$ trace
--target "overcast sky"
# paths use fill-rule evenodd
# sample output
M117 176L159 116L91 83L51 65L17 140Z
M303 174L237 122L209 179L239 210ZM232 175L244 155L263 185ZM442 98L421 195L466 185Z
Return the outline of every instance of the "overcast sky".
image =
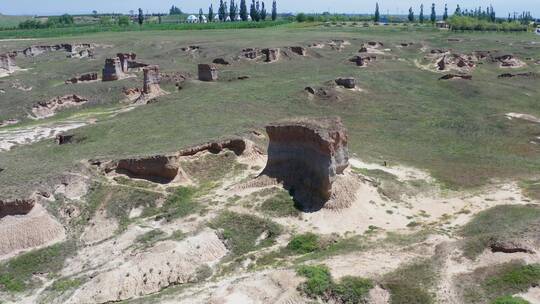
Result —
M171 5L175 5L187 12L197 12L200 7L206 11L211 2L216 6L219 0L107 0L0 0L0 13L22 15L20 14L39 15L69 13L73 14L80 13L89 13L94 10L101 12L127 13L140 7L149 12L167 12ZM463 0L459 1L453 0L444 1L440 0L431 0L427 1L417 0L380 0L381 13L402 14L406 13L409 7L413 5L416 13L422 2L427 9L433 1L437 6L438 14L442 14L442 8L447 2L451 12L455 9L456 4L460 3L463 8L471 8L481 6L493 5L498 16L505 16L510 12L520 12L524 10L531 11L534 16L540 17L540 0ZM325 11L341 13L373 13L376 0L278 0L278 11L283 12L321 12ZM271 6L271 0L266 0L267 7Z

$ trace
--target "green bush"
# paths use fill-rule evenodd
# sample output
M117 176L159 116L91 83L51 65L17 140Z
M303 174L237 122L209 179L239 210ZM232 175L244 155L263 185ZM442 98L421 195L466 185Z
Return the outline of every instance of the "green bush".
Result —
M486 289L492 293L497 293L510 294L527 291L530 287L536 286L540 284L540 264L530 264L532 265L511 266L500 274L490 279L485 283Z
M301 288L308 296L313 297L322 296L329 290L332 285L332 280L331 275L329 270L326 266L322 265L308 266L310 265L303 265L298 268L297 271L298 274L307 278L306 282L303 283Z
M306 14L302 13L298 13L300 14L297 14L296 19L297 22L305 22L307 21L307 17Z
M334 297L340 299L340 303L363 303L363 301L367 296L370 290L374 287L372 282L368 279L356 277L347 276L342 278L339 284L334 284L334 287L332 289L332 293Z
M301 284L300 289L308 296L312 298L321 298L326 302L332 300L338 303L349 303L351 304L364 303L369 292L374 286L370 279L348 276L342 278L340 282L334 282L328 268L324 265L304 265L297 268L297 273L302 276L306 277L307 281Z
M529 304L531 303L527 301L520 297L506 296L498 298L491 302L491 304Z
M287 249L299 254L303 254L313 252L320 248L319 240L319 236L315 234L311 233L308 233L300 235L294 236L288 244Z
M170 196L169 196L163 205L162 209L165 210L165 216L167 220L171 220L184 217L191 214L197 212L199 205L194 199L196 193L196 189L191 187L180 187Z
M118 25L121 26L129 26L131 23L131 21L129 17L127 16L120 16L118 19Z

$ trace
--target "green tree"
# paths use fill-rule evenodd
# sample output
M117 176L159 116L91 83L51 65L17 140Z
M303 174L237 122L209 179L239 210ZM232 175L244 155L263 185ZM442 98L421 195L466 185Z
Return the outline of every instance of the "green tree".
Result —
M240 5L240 16L243 22L248 20L248 11L247 9L246 0L241 0Z
M376 5L374 17L374 22L379 22L380 20L379 4L377 2Z
M420 12L419 19L420 23L424 23L424 19L425 21L424 16L423 9L424 7L422 3L420 7Z
M208 15L209 22L212 22L214 19L213 5L211 4L209 8Z
M142 27L142 26L144 22L144 16L142 8L139 8L138 11L138 22L141 27Z
M275 21L277 18L277 5L276 0L273 1L272 10L272 21Z
M238 9L237 5L236 5L234 0L231 0L231 2L229 8L229 16L231 20L231 21L235 21L238 13Z
M199 11L199 15L198 19L199 17L199 22L202 23L204 22L204 14L202 8L200 8Z
M408 17L409 22L414 22L414 13L412 7L410 7Z
M299 13L298 15L297 13L296 20L298 22L305 22L307 19L306 15L303 13Z
M121 26L129 26L130 22L130 18L127 16L120 16L118 19L118 25Z
M182 13L182 11L177 7L173 5L170 10L169 13L171 15L181 15Z
M267 12L266 10L264 1L262 1L260 15L260 19L263 21L265 21L267 17Z
M445 6L443 17L443 20L446 21L448 20L448 7L446 3Z
M431 12L430 19L433 24L436 22L436 16L435 5L436 4L432 3Z
M461 8L460 8L459 4L458 4L454 13L454 15L459 16L463 15L462 14Z

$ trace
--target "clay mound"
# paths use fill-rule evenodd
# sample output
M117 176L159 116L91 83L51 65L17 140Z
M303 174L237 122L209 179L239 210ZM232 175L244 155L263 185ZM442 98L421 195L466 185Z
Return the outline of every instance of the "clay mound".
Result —
M268 159L263 174L276 179L283 183L284 187L292 193L296 201L307 211L315 211L321 209L332 196L332 186L338 174L342 174L348 165L347 132L339 117L310 119L303 118L269 125L265 128L269 136Z
M332 186L332 192L331 196L324 206L325 209L336 210L340 210L348 208L353 204L357 197L357 192L359 188L360 182L357 177L347 174L337 175L337 176Z
M201 47L200 46L192 45L191 46L183 47L180 49L184 52L195 52L200 51Z
M29 199L21 200L17 199L12 201L6 201L0 200L0 218L11 215L25 215L29 213L33 208L35 204L35 200Z
M250 60L254 60L257 59L262 56L262 52L260 49L254 48L245 48L247 49L243 49L240 56L241 58L245 58Z
M494 61L499 63L499 67L502 68L519 68L527 65L522 61L512 55L501 55L503 56L496 57L495 56Z
M121 301L155 293L169 286L188 283L197 281L197 271L202 267L212 266L225 256L228 251L215 233L210 230L205 230L199 234L179 242L169 241L160 242L147 251L137 254L118 267L97 275L75 292L67 303L105 303Z
M217 81L218 79L218 72L217 67L213 64L199 64L198 67L198 80L208 82L213 81Z
M134 159L126 159L118 161L114 168L116 173L128 175L129 177L143 179L159 183L170 183L176 178L179 172L179 165L175 156L151 156L153 157ZM111 169L106 169L107 173Z
M355 63L357 67L358 66L367 66L369 62L371 62L376 60L376 56L372 55L368 55L370 56L355 56L348 60L351 62Z
M140 158L125 159L121 160L108 162L103 164L99 162L94 162L96 165L101 166L106 174L114 173L127 175L131 178L135 178L147 180L152 182L165 184L186 179L186 175L180 167L180 161L181 157L193 156L199 153L208 152L214 154L218 154L226 150L232 151L238 156L243 155L246 151L248 144L246 140L239 138L214 141L190 147L169 155L162 155Z
M126 78L122 64L119 58L115 57L116 58L107 58L105 62L105 65L102 71L102 80L105 81L114 81Z
M476 65L479 60L475 55L469 55L452 53L438 50L435 53L433 49L430 54L429 54L424 58L430 62L428 69L441 72L450 71L456 71L460 74L469 74L475 69Z
M276 48L266 48L261 51L264 56L264 62L270 63L273 62L278 61L280 57L280 49Z
M351 44L349 41L340 39L334 39L327 43L328 46L333 50L342 51L345 47L350 45Z
M77 76L65 81L66 84L74 84L82 82L90 82L97 81L98 79L98 73L88 73Z
M351 77L343 77L335 80L335 83L339 86L349 89L354 89L356 86L356 82L355 78Z
M160 75L160 82L164 84L174 84L178 86L189 79L193 79L193 75L187 72L177 72L163 73L163 71Z
M50 52L59 51L63 51L68 53L68 57L78 58L85 57L89 57L93 56L93 50L95 46L89 43L73 44L63 43L62 44L50 45L37 45L31 46L19 52L28 57L32 57L36 56Z
M414 45L414 44L413 42L410 42L406 43L400 43L400 46L403 47L408 47Z
M23 250L27 250L46 245L59 241L65 238L65 232L63 226L51 217L44 208L37 204L26 214L16 215L11 215L0 217L0 226L2 229L2 233L0 233L0 257L5 257L13 255Z
M439 78L439 80L446 80L459 79L468 80L472 80L472 75L465 75L451 74L447 74Z
M127 73L129 68L130 62L135 60L136 58L136 54L132 52L128 53L117 53L117 57L119 58L123 73Z
M297 55L303 56L307 56L307 51L304 47L298 46L294 46L289 48L291 52Z
M40 102L32 107L32 112L35 117L39 119L49 117L55 115L59 111L65 109L79 106L84 104L88 102L88 99L81 97L77 95L65 95L67 96L57 97L45 102Z
M8 75L12 73L18 69L15 60L17 53L8 53L0 54L0 75Z
M333 87L329 86L327 87L307 87L303 90L309 94L307 95L311 98L323 99L324 100L336 102L341 100L341 96L340 98L338 91Z

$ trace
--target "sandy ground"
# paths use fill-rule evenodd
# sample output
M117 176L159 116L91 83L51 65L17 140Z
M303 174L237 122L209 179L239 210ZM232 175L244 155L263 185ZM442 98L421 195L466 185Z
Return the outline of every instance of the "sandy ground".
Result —
M8 151L13 147L17 145L29 144L46 139L54 138L57 135L67 131L85 126L88 123L75 121L71 122L68 121L60 123L53 123L35 126L16 128L12 128L5 130L0 130L0 151Z
M506 116L509 119L519 119L524 120L530 122L536 123L540 123L540 118L537 117L529 114L513 113L507 113Z

